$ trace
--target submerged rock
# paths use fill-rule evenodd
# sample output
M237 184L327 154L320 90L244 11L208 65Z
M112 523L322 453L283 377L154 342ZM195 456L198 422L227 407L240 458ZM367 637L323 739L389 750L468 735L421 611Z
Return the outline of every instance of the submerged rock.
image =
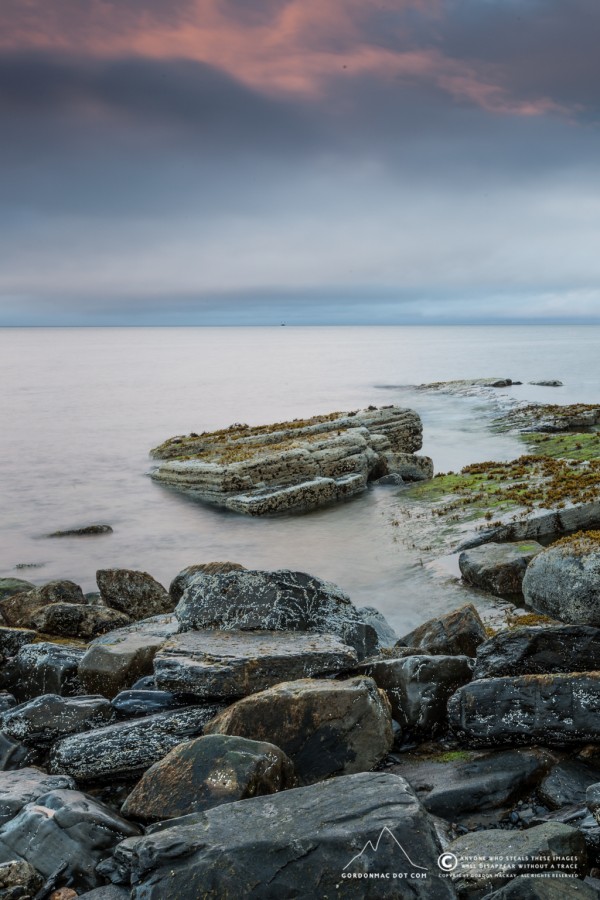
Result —
M341 500L364 491L369 482L391 473L399 473L405 479L416 480L431 477L433 470L431 460L413 455L422 446L422 424L415 411L390 406L378 409L374 407L353 413L338 413L255 428L240 424L218 432L172 438L153 450L151 456L163 461L151 476L156 480L193 492L194 496L206 502L251 515L264 515L285 511L304 511Z
M43 879L30 864L24 861L13 860L5 863L0 863L0 896L6 900L33 900L43 885Z
M600 629L584 626L568 626L531 626L500 632L478 647L474 679L511 675L600 671Z
M287 754L293 762L300 783L308 784L333 776L371 770L390 751L392 744L391 714L388 700L370 678L359 677L340 682L307 679L283 683L234 703L207 725L205 733L236 735L255 740L272 742Z
M476 655L478 646L485 640L486 636L485 628L477 611L471 603L453 611L441 617L429 620L401 639L400 645L417 648L425 653L444 655L461 655L472 657Z
M45 879L53 877L78 889L88 889L98 886L103 882L95 873L96 865L109 856L114 846L124 839L139 834L139 828L122 818L106 806L76 790L60 789L46 793L24 807L17 816L0 827L0 861L25 860Z
M105 569L96 571L96 579L103 603L110 608L121 611L131 618L138 620L172 611L174 605L166 589L161 585L148 573L124 569Z
M260 631L256 632L203 630L188 632L174 636L163 645L154 658L155 685L162 690L189 694L199 698L225 699L242 697L265 689L279 682L344 671L356 664L356 652L331 635L276 631Z
M141 773L167 754L176 745L202 734L205 726L223 707L215 705L206 705L153 715L131 721L121 722L96 729L92 732L77 734L59 740L53 746L50 758L50 772L57 774L67 774L81 781L120 778Z
M600 626L600 532L578 534L559 542L538 555L528 568L523 583L524 600L536 610L572 624Z
M235 736L208 735L178 745L144 774L122 807L122 814L146 822L160 821L202 811L221 804L268 794L294 787L295 783L293 764L279 748L270 743L254 741Z
M565 745L600 740L600 672L584 674L529 675L518 677L502 677L476 680L462 687L448 701L448 715L451 728L471 746L484 746L508 744L537 744Z
M360 658L374 654L378 644L377 633L373 627L365 622L349 598L338 586L305 573L286 570L270 571L244 570L212 575L196 576L185 591L175 611L182 630L219 628L228 631L247 630L313 632L336 635L346 644L354 648Z
M522 591L522 582L528 565L534 557L544 549L541 544L533 541L527 542L498 544L493 542L487 543L479 547L464 551L459 555L459 567L464 580L477 587L501 597L520 595Z
M56 538L78 536L92 536L113 533L113 529L110 525L104 524L93 524L85 526L71 529L54 531L46 536L50 538Z
M151 829L144 837L127 839L116 848L114 862L103 866L101 871L124 884L131 885L133 900L165 900L166 896L184 900L220 900L225 897L324 897L345 897L351 900L391 900L404 893L393 873L403 873L414 900L449 900L456 896L451 883L437 874L440 848L434 825L403 778L383 773L366 773L339 778L317 785L218 806L202 814ZM385 874L378 879L366 877L370 871Z

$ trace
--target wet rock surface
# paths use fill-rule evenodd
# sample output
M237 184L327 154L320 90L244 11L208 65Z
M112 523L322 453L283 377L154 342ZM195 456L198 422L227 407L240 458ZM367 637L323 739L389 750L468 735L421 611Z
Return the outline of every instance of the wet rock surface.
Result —
M110 525L104 524L91 524L85 526L63 530L58 530L48 534L47 537L52 538L91 536L109 534L113 533L113 529Z
M555 810L572 805L585 805L587 789L600 780L600 768L580 760L566 760L554 766L543 780L539 788L539 796L543 803L551 810Z
M599 895L596 889L576 878L548 878L544 879L528 876L520 876L489 896L488 900L597 900Z
M138 620L172 611L174 605L166 589L147 573L138 571L123 569L105 569L96 571L96 579L102 600L106 606L124 613L132 619Z
M202 811L224 803L275 793L295 786L294 768L287 756L273 744L258 742L234 736L207 735L196 740L180 744L146 771L122 807L123 815L146 822L175 818Z
M357 661L356 652L334 636L280 631L271 632L265 631L256 632L204 630L176 635L164 644L154 658L155 681L159 689L172 692L186 693L201 698L236 698L255 693L282 681L338 672L351 668Z
M514 675L600 671L600 629L587 626L546 626L523 627L499 633L478 647L474 675L475 679L507 675Z
M139 717L172 710L185 704L183 700L171 692L156 690L133 689L119 693L113 700L111 704L117 715L125 719Z
M399 645L417 648L425 653L444 655L461 655L472 657L476 655L478 646L486 639L485 628L477 611L473 605L468 604L439 618L429 620L402 638Z
M128 616L121 612L104 606L94 606L86 604L55 603L37 610L29 619L30 623L37 631L59 636L74 637L89 639L101 634L126 625L130 620Z
M391 872L428 873L427 879L415 879L411 884L411 896L418 900L448 900L456 896L451 884L436 874L440 848L433 824L404 779L380 772L347 776L317 785L219 806L193 818L176 821L143 837L126 840L117 847L111 877L133 887L132 896L136 900L163 900L167 896L183 900L240 896L257 899L261 897L339 897L343 872L343 896L381 900L398 897L398 882L391 879ZM359 877L375 869L390 873L390 879L369 880Z
M57 774L67 774L83 782L106 779L116 779L141 773L164 756L176 745L191 738L202 734L206 725L223 708L215 705L191 707L176 711L152 715L129 722L120 722L86 733L77 734L58 741L53 745L50 760L50 772Z
M12 708L0 716L0 727L6 736L30 745L50 744L53 740L66 735L86 731L104 724L112 717L113 711L109 701L99 696L91 696L72 698L64 698L58 695L46 694Z
M208 575L221 574L226 572L243 570L245 567L238 563L225 561L221 562L217 561L216 562L204 563L192 565L185 568L171 581L169 588L169 593L174 603L178 603L184 592L195 576L204 574Z
M584 534L575 539L553 545L537 556L528 569L523 584L524 600L536 610L572 624L600 626L600 542Z
M16 594L26 593L35 589L35 585L25 580L16 578L0 578L0 601Z
M600 672L584 674L535 675L484 679L471 682L458 690L448 701L449 726L470 746L485 746L507 744L534 744L565 745L590 741L600 741Z
M361 658L372 654L378 647L377 631L370 625L365 623L347 595L336 585L306 573L283 570L276 571L244 570L212 575L203 574L192 579L175 610L182 631L197 629L253 630L314 632L337 635L342 641L355 649Z
M28 862L15 860L10 862L0 863L0 896L5 900L32 900L43 886L43 879Z
M16 772L0 772L0 826L9 821L26 805L34 801L39 797L55 790L72 789L76 787L74 780L67 776L59 775L49 775L37 768L24 768Z
M430 459L413 455L422 446L422 424L415 411L390 406L347 413L335 413L310 419L254 428L244 425L236 425L219 432L174 437L153 450L151 455L162 462L152 474L155 480L192 492L198 499L241 513L252 515L268 515L284 511L301 512L336 502L365 491L369 482L393 472L413 481L431 477L434 470Z
M534 557L544 549L542 545L534 541L526 542L498 544L491 542L470 550L463 551L459 557L459 566L463 579L473 585L500 597L521 595L523 578L528 565Z
M70 696L83 692L78 676L78 667L85 651L78 647L46 642L24 644L15 656L5 663L0 673L0 684L12 692L20 702L48 693Z
M272 742L287 754L292 761L300 784L308 784L335 775L351 774L372 769L392 747L392 733L390 707L385 694L379 691L372 679L359 677L340 682L307 679L284 683L234 703L207 725L205 733L237 735L256 740Z

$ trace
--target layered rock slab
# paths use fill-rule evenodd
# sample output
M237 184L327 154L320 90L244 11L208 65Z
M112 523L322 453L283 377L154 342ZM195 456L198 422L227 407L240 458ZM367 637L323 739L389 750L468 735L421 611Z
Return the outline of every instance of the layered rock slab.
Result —
M401 871L409 883L414 900L450 900L456 896L451 883L437 875L440 848L432 821L403 778L383 773L367 773L348 776L321 784L216 807L203 814L173 821L168 827L156 826L144 837L124 840L116 849L114 863L103 871L114 879L132 886L133 900L191 900L242 896L251 900L264 900L287 897L344 897L353 900L384 900L399 897L399 881L391 876ZM391 877L370 879L367 873L386 872Z
M218 432L174 437L151 451L152 457L163 461L151 475L156 480L189 491L203 501L249 515L265 515L286 511L304 511L342 500L364 491L370 481L398 471L404 479L415 480L431 477L434 468L428 458L413 455L422 445L422 426L419 416L412 410L391 406L348 413L334 413L309 419L252 428L246 425L236 425Z
M600 671L600 629L587 626L546 626L528 626L498 633L478 647L474 679L511 675Z
M479 547L463 551L459 557L459 567L464 580L473 585L500 597L521 595L523 579L528 565L534 557L544 549L542 545L534 541L526 542L498 544L493 542L487 543Z
M226 699L243 697L263 690L280 682L347 670L357 663L356 652L332 635L259 631L255 632L204 630L176 635L165 643L154 658L155 683L158 689L171 692L190 694L198 698Z

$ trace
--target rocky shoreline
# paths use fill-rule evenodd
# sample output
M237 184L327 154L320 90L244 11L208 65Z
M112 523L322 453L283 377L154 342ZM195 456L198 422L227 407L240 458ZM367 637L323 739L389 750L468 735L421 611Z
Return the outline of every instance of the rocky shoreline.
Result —
M235 509L244 489L244 513L309 509L296 460L321 461L308 482L359 478L361 489L380 478L397 477L405 501L433 517L452 551L471 528L457 558L464 583L504 609L504 621L481 615L470 603L399 636L374 607L357 608L340 587L303 572L249 570L234 562L197 563L175 574L168 589L146 572L112 568L96 572L97 591L86 594L71 580L35 585L22 579L0 578L0 897L9 900L147 900L213 898L460 898L464 900L550 900L600 897L600 532L596 531L596 428L600 419L594 409L537 407L535 413L515 410L497 426L517 429L530 448L551 446L549 456L538 450L511 464L488 463L432 478L431 462L413 454L421 445L421 421L410 411L387 407L258 429L236 426L221 433L170 440L155 455L165 460L158 472L194 473L188 486L206 500ZM230 478L261 472L257 493ZM333 494L318 490L310 501L331 502ZM193 459L181 459L181 441Z

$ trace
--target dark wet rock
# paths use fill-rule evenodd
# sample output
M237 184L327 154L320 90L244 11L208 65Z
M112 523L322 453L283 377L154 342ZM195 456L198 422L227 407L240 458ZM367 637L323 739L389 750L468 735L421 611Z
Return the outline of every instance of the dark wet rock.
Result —
M14 860L9 862L0 863L0 896L5 900L33 900L43 885L43 879L28 862Z
M154 668L157 687L162 690L192 694L199 698L237 698L263 690L279 682L343 671L357 664L356 652L332 635L277 631L230 631L204 630L187 632L173 637L163 645L154 658Z
M594 783L588 786L586 790L585 801L588 809L597 817L600 810L600 779Z
M0 732L0 772L17 770L27 766L34 765L40 761L41 752L25 746L20 742L12 740Z
M119 611L102 606L93 606L85 604L78 604L56 603L37 610L31 617L30 621L37 631L53 635L86 639L92 638L104 633L127 625L130 621L129 617Z
M159 648L178 631L179 624L174 615L168 614L151 618L108 633L94 640L86 651L79 668L79 674L86 691L93 693L101 693L110 699L123 690L131 687L141 676L150 675L153 671L153 659Z
M96 578L103 602L109 607L123 612L132 619L138 620L162 614L171 612L174 604L165 588L161 585L148 573L124 569L106 569L97 571Z
M102 887L97 888L92 891L83 894L79 894L79 900L130 900L130 891L115 885L107 885Z
M112 707L121 718L133 718L150 715L175 709L180 707L184 704L176 695L170 692L159 690L131 690L120 692L112 701Z
M398 473L391 474L385 475L375 480L373 484L385 486L401 486L405 484L404 478Z
M126 840L117 847L113 863L107 863L102 870L122 883L133 884L133 900L165 900L166 896L182 900L219 900L227 896L248 898L321 897L344 897L350 900L390 900L399 896L398 880L392 880L392 873L427 874L427 878L410 880L411 896L416 900L451 900L455 895L450 882L437 875L440 848L432 821L403 779L383 772L353 775L268 796L222 805L187 819L176 820L167 827L155 826L145 837ZM389 873L390 878L374 880L357 877L371 871Z
M91 536L108 534L113 533L113 529L110 525L104 524L93 524L77 528L55 531L46 536L50 538L56 538L78 536Z
M541 784L538 792L542 803L550 809L559 809L566 806L577 804L584 805L586 801L586 792L588 788L600 779L600 769L579 760L564 760L553 767Z
M31 619L37 610L50 604L61 603L68 603L81 604L85 603L85 598L80 587L73 582L66 580L60 580L51 582L24 593L15 594L0 601L0 612L9 625L15 627L31 627Z
M141 773L167 754L176 745L202 734L205 726L223 707L214 705L192 707L114 724L85 733L69 736L55 743L52 749L50 760L50 772L68 775L82 781L120 778Z
M460 688L450 699L448 705L449 724L456 734L471 746L483 746L507 744L536 744L564 745L600 740L600 673L578 674L532 675L517 677L503 677L477 680Z
M600 671L600 629L587 626L545 626L522 627L499 633L479 646L474 675L476 679L507 675L516 675Z
M513 382L511 378L504 378L502 379L498 379L493 381L487 382L483 385L486 387L498 388L502 388L512 386Z
M155 691L157 690L154 675L149 675L147 676L143 676L140 678L132 685L131 690Z
M372 626L377 634L378 643L380 648L393 648L398 641L398 636L394 630L389 624L383 614L373 607L363 607L357 609L358 614L365 624Z
M4 824L17 815L24 806L34 801L39 797L55 790L72 789L76 787L74 780L68 776L60 775L49 775L37 768L23 768L18 771L0 772L0 825Z
M25 644L19 651L16 656L3 666L0 678L2 686L12 691L19 702L34 698L41 694L59 694L63 696L71 696L83 692L77 674L78 666L84 654L84 650L76 647L48 642L41 642L34 644Z
M543 878L528 876L519 876L499 890L488 896L485 900L597 900L599 895L596 889L575 877L564 878L560 877Z
M451 874L451 878L458 887L460 896L476 891L490 891L503 885L517 875L528 874L539 874L545 871L556 871L557 864L563 864L559 857L574 857L573 870L560 869L570 875L576 876L586 868L586 848L584 838L577 829L553 821L522 831L509 831L494 829L474 832L464 835L449 845L448 850L458 858L458 864ZM481 868L466 858L475 857L481 859Z
M307 679L283 683L236 702L207 725L205 733L236 735L254 740L272 742L287 754L293 762L300 783L309 784L334 775L351 774L372 769L389 751L392 745L392 732L390 708L387 699L370 678L358 677L339 682Z
M393 719L398 722L403 730L407 730L413 735L427 736L447 726L447 700L458 688L472 679L472 660L464 656L433 656L415 655L402 659L388 660L364 667L364 673L374 679L379 688L384 690L391 705Z
M204 574L209 575L220 574L232 571L237 571L244 570L244 566L237 563L227 561L205 563L192 565L183 569L172 581L169 588L169 593L174 603L178 603L190 583L195 576Z
M160 821L202 811L225 803L278 792L295 786L294 768L287 756L277 747L270 743L254 741L239 737L214 734L178 745L147 771L122 806L122 815L146 822Z
M25 580L16 578L0 578L0 601L16 594L25 593L35 589L35 585Z
M11 693L4 691L0 691L0 714L5 712L12 708L16 705L16 698Z
M192 579L175 611L183 632L194 629L217 628L227 630L253 630L314 632L338 635L344 643L354 647L360 658L371 655L378 647L377 634L374 628L364 623L350 599L338 586L307 574L287 570L271 571L243 570L208 576L203 574Z
M572 624L600 626L600 543L584 534L566 542L550 547L536 557L529 567L523 582L523 590L526 603L538 611Z
M500 597L521 595L523 578L528 565L535 556L543 550L542 545L534 541L526 542L498 544L491 542L470 550L463 551L459 557L459 567L464 580L481 589Z
M486 638L485 628L474 605L468 604L439 618L429 620L401 639L400 644L417 648L425 653L444 655L461 655L472 657L476 656L477 648Z
M553 763L553 757L547 752L536 750L509 750L487 753L446 752L429 758L416 755L403 755L392 771L406 778L427 810L433 814L452 821L465 814L502 807L526 794L538 784Z
M57 887L67 883L77 889L87 889L99 886L102 882L95 872L96 865L110 855L114 846L124 839L140 833L138 828L118 815L108 807L77 791L62 789L46 793L24 807L17 816L0 827L0 862L7 862L14 859L27 861L45 880L57 875Z
M540 812L544 808L538 807L539 811L531 820L529 824L533 826L550 822L558 822L576 828L582 835L585 840L589 864L596 867L600 862L600 828L594 816L590 813L585 805L576 804L549 812Z
M529 384L537 386L558 387L563 386L563 382L559 380L546 380L544 381L535 381L529 382Z
M413 454L422 444L422 424L415 411L390 406L347 413L336 413L311 419L254 428L238 425L212 434L176 436L152 451L152 457L163 461L151 476L157 480L192 492L195 498L241 513L258 516L284 512L302 512L351 497L366 490L370 481L393 472L412 479L430 478L433 470L431 460Z
M31 629L24 629L5 627L0 627L0 661L16 655L21 648L25 645L31 643L36 639L37 635L35 631Z
M113 712L110 702L101 696L89 696L66 698L53 694L47 694L25 702L4 713L0 718L0 727L6 736L29 745L48 744L60 737L89 730L104 724L112 717Z

